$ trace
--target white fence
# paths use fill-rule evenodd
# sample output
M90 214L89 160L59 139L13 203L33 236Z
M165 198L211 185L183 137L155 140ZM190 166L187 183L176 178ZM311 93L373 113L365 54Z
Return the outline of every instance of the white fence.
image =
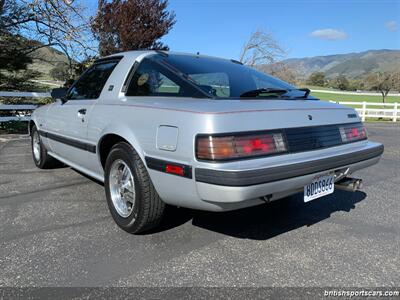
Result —
M400 119L400 108L397 102L393 103L381 103L361 102L333 101L329 101L331 102L338 103L344 105L348 105L354 107L364 122L368 117L374 118L390 119L394 122Z
M363 91L351 91L331 90L326 90L328 89L321 90L315 89L311 89L311 92L325 93L332 94L352 95L374 96L377 96L382 97L382 93ZM396 93L392 92L387 95L388 96L394 96L398 97L400 96L400 92Z
M41 98L51 97L50 93L31 92L14 92L0 91L0 97L22 97Z
M30 116L33 110L34 110L39 106L35 105L23 105L25 104L19 105L20 104L12 105L4 105L0 104L0 123L4 122L13 121L30 121ZM20 97L39 98L43 98L50 97L49 93L25 92L8 92L0 91L0 97Z
M30 120L30 116L33 110L37 109L37 105L0 105L0 123L4 122L13 121L28 121ZM7 112L7 115L2 115L1 112Z

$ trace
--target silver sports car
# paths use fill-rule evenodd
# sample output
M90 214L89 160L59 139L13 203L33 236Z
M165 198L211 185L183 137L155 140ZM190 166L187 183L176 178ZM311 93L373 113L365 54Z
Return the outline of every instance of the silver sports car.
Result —
M319 100L310 96L308 89L301 89L248 67L236 61L206 56L157 51L131 51L99 59L68 89L54 89L51 94L56 101L35 111L30 124L33 158L38 168L48 168L60 162L104 183L108 206L115 221L124 230L135 233L147 230L159 224L167 204L209 211L227 211L270 202L302 191L306 202L334 192L335 188L355 190L361 186L361 179L348 177L354 172L377 163L383 152L383 144L367 141L367 133L354 109Z

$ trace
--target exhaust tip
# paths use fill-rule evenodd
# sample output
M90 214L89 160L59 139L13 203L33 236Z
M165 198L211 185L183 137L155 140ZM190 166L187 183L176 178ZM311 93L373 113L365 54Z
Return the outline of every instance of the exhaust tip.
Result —
M362 183L362 179L346 177L342 179L335 183L335 188L348 191L354 192L362 188L363 184Z

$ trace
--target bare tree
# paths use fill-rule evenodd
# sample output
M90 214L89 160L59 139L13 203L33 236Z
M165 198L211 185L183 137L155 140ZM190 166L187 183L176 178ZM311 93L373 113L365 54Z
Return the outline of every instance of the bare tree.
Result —
M74 63L76 61L96 54L96 50L88 23L89 19L85 15L85 9L81 2L77 0L7 0L3 6L0 17L1 32L9 34L18 35L28 38L30 42L26 43L24 54L28 55L43 47L54 46L63 52L68 58L70 71L72 72Z
M284 57L285 53L284 49L280 46L271 33L266 32L261 29L259 29L252 33L249 39L243 46L239 59L242 63L250 66L254 66L273 63L280 59Z
M396 72L391 73L389 72L377 72L379 73L374 73L366 76L365 81L365 87L370 90L381 92L383 104L386 102L386 98L388 94L391 90L395 89L400 90L400 73Z
M261 66L260 70L265 72L282 80L290 83L294 85L297 84L298 79L298 75L297 72L286 64L282 62L277 62L266 66Z

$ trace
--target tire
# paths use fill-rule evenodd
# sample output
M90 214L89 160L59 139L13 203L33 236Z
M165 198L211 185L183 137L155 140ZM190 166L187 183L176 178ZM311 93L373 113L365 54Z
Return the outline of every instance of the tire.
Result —
M120 228L130 233L140 233L156 227L161 222L166 205L161 199L157 193L154 187L144 164L139 156L132 146L125 142L121 142L113 146L107 158L105 166L105 189L108 206L111 214L114 220Z
M33 160L36 166L41 169L48 169L53 168L59 165L61 164L55 159L49 155L48 154L46 149L42 142L40 135L36 127L36 125L34 125L31 130L31 148L32 152Z

